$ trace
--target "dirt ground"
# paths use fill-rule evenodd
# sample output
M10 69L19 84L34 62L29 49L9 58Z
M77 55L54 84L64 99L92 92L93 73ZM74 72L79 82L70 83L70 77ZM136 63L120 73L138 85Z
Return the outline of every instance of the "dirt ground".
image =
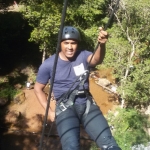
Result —
M5 125L1 125L0 127L3 132L0 141L0 150L36 150L38 149L41 136L42 126L44 118L45 111L43 109L40 105L34 93L33 89L30 90L24 89L26 99L25 100L22 104L11 104L7 109L11 112L19 112L19 116L17 119L13 116L5 118L6 120L7 118L6 123ZM109 97L112 97L112 94L110 94L102 89L99 85L95 84L94 80L90 77L90 90L94 98L104 114L105 114L110 110L114 109L117 106L112 102L108 101ZM60 143L59 138L57 135L55 124L53 124L53 127L51 122L48 122L46 128L46 133L48 132L51 126L52 126L50 137L44 136L43 145L45 148L53 150L61 150L61 146ZM81 150L90 150L90 148L93 142L92 142L88 136L81 127ZM104 71L99 75L107 77L112 83L112 79L113 80L111 76L110 70L105 70L107 71Z

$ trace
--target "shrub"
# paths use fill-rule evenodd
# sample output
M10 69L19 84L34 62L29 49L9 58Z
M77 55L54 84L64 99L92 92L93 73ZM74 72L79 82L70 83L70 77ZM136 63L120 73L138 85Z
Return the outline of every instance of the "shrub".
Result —
M111 127L112 125L113 127L113 128L112 132L117 142L122 149L123 150L130 150L133 145L142 144L146 144L149 140L149 136L146 131L149 125L148 118L149 117L145 115L134 109L116 109L118 110L114 113L109 113L106 117Z

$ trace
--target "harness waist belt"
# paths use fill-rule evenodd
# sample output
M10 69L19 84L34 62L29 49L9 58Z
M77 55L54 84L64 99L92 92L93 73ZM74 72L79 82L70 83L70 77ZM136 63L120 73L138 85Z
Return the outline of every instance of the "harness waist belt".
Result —
M84 95L82 94L86 95L87 99L86 106L85 115L87 115L89 111L90 107L91 104L95 104L96 106L96 103L95 102L89 94L90 94L88 91L84 90L82 91L74 90L70 95L68 99L64 99L64 101L59 102L61 103L56 104L56 116L57 116L62 112L64 111L71 106L74 105L75 97L77 95Z

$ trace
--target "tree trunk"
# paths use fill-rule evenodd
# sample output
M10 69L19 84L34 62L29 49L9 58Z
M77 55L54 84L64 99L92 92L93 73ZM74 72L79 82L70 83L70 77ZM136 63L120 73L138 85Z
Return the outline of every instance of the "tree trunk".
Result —
M44 41L44 46L42 58L42 63L45 61L46 57L46 43Z
M42 60L42 64L45 60L46 54L46 48L44 48L43 51Z

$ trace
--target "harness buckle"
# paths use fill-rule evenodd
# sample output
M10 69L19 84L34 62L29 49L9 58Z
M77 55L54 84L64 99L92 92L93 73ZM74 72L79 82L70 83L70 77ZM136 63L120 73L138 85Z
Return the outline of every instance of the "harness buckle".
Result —
M65 111L67 108L62 101L59 106L59 108L63 111Z
M81 95L85 94L85 91L83 90L78 90L77 95Z

